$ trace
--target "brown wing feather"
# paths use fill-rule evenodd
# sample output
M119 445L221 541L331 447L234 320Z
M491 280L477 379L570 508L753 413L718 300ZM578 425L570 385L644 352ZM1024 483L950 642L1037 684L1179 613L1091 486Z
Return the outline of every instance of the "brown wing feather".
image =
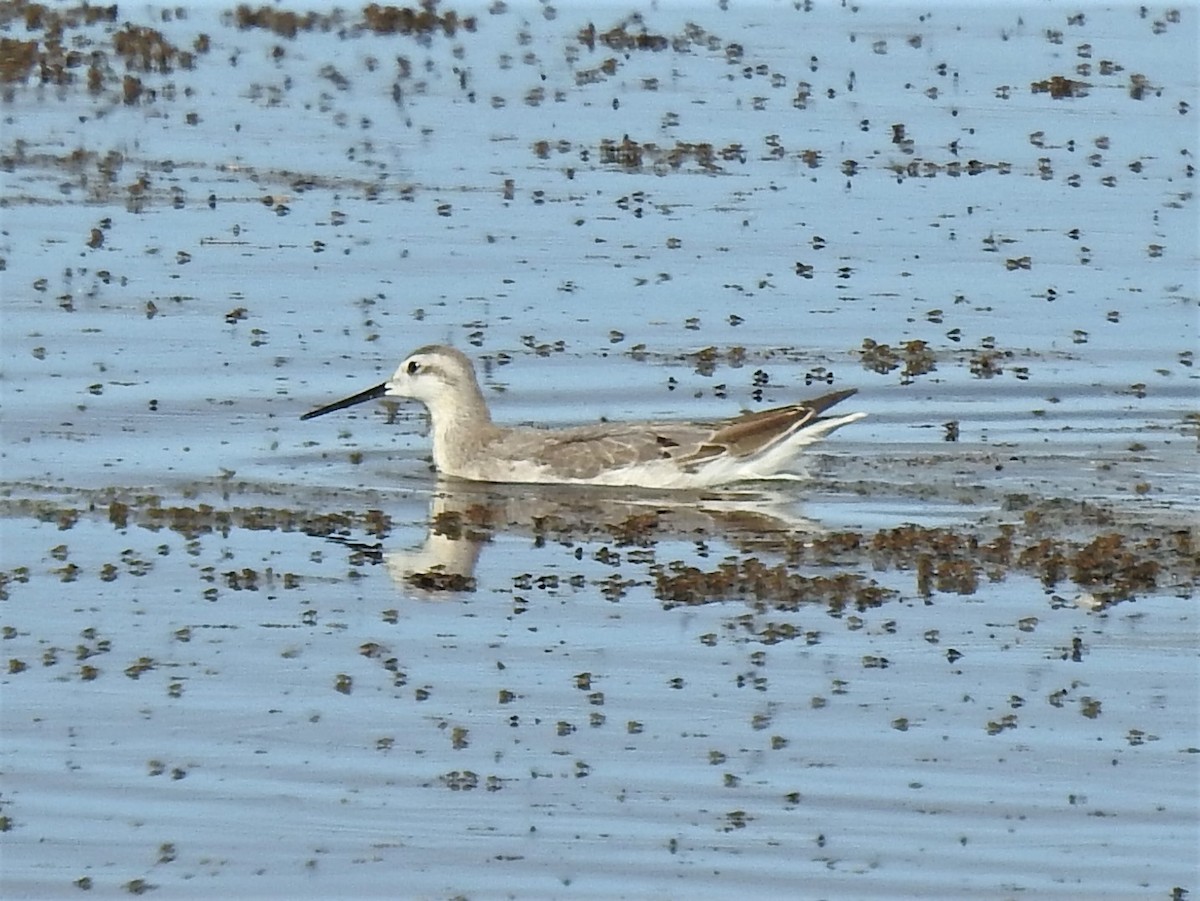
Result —
M692 456L698 460L725 452L735 456L750 456L787 435L794 433L819 417L821 413L855 393L857 389L848 389L828 394L803 403L743 414L715 431L709 440Z
M711 438L711 444L723 447L734 456L752 455L785 434L789 433L800 427L814 415L811 409L802 405L794 405L744 415L716 431Z

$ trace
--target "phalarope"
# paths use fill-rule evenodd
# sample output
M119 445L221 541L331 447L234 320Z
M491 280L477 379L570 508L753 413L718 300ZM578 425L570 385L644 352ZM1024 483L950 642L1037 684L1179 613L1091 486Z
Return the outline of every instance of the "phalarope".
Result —
M853 389L837 391L800 403L754 412L717 422L648 422L604 423L559 429L494 425L469 357L449 346L431 345L416 350L402 362L388 381L302 415L305 420L381 397L414 398L427 405L432 425L432 450L435 467L444 476L483 482L520 483L561 483L658 488L702 488L742 481L799 478L790 468L800 450L838 428L867 415L860 412L827 418L821 413L857 392Z

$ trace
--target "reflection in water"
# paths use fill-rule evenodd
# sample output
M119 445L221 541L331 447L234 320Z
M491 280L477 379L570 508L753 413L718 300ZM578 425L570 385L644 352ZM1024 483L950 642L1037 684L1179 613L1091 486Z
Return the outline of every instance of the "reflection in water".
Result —
M759 539L771 535L793 535L820 529L817 524L796 514L788 497L768 491L655 492L623 489L564 486L522 486L441 480L431 496L428 534L419 549L386 551L383 558L396 585L424 592L475 590L475 569L484 545L498 532L528 536L533 542L605 539L622 546L651 547L664 540L701 541L715 539L736 543L739 536Z
M845 609L868 609L901 597L930 599L939 594L969 596L1016 571L1032 575L1049 591L1076 585L1088 607L1098 608L1163 590L1189 597L1197 578L1194 530L1170 519L1159 524L1125 519L1115 510L1052 500L1025 504L1019 517L1002 510L994 521L958 526L933 527L904 522L877 529L829 529L796 513L796 498L767 489L690 493L556 486L511 486L445 481L433 492L426 541L416 550L386 550L382 555L393 581L405 594L426 596L476 590L476 568L485 545L498 533L527 536L535 548L551 543L575 548L576 559L583 561L583 542L601 545L590 557L613 568L607 578L594 582L606 597L619 598L631 584L646 584L665 607L736 600L778 610L820 602L835 616ZM657 556L666 544L674 546L670 560Z

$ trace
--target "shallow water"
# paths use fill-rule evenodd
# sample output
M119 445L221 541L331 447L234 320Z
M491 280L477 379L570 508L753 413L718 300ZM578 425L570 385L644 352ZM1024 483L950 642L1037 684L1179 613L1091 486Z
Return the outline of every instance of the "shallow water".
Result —
M2 884L6 898L157 891L165 896L688 897L1161 897L1198 888L1197 451L1196 12L1194 8L674 6L624 20L620 6L495 5L407 34L373 34L356 7L287 35L278 13L239 25L234 11L121 7L115 21L64 21L64 46L84 54L56 83L46 22L4 21L3 37L35 44L48 69L20 72L14 45L3 53L3 519ZM847 386L861 389L845 406L870 413L812 454L808 483L702 494L474 488L435 480L420 410L364 407L300 424L302 412L380 381L413 346L450 341L475 357L498 420L564 423L672 416L714 418Z

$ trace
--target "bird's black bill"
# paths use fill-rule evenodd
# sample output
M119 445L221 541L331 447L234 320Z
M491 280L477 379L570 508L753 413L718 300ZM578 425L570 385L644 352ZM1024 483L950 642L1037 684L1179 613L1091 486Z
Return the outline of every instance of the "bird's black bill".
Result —
M306 420L385 396L388 383L383 383L346 398L311 411L301 416L301 420Z

